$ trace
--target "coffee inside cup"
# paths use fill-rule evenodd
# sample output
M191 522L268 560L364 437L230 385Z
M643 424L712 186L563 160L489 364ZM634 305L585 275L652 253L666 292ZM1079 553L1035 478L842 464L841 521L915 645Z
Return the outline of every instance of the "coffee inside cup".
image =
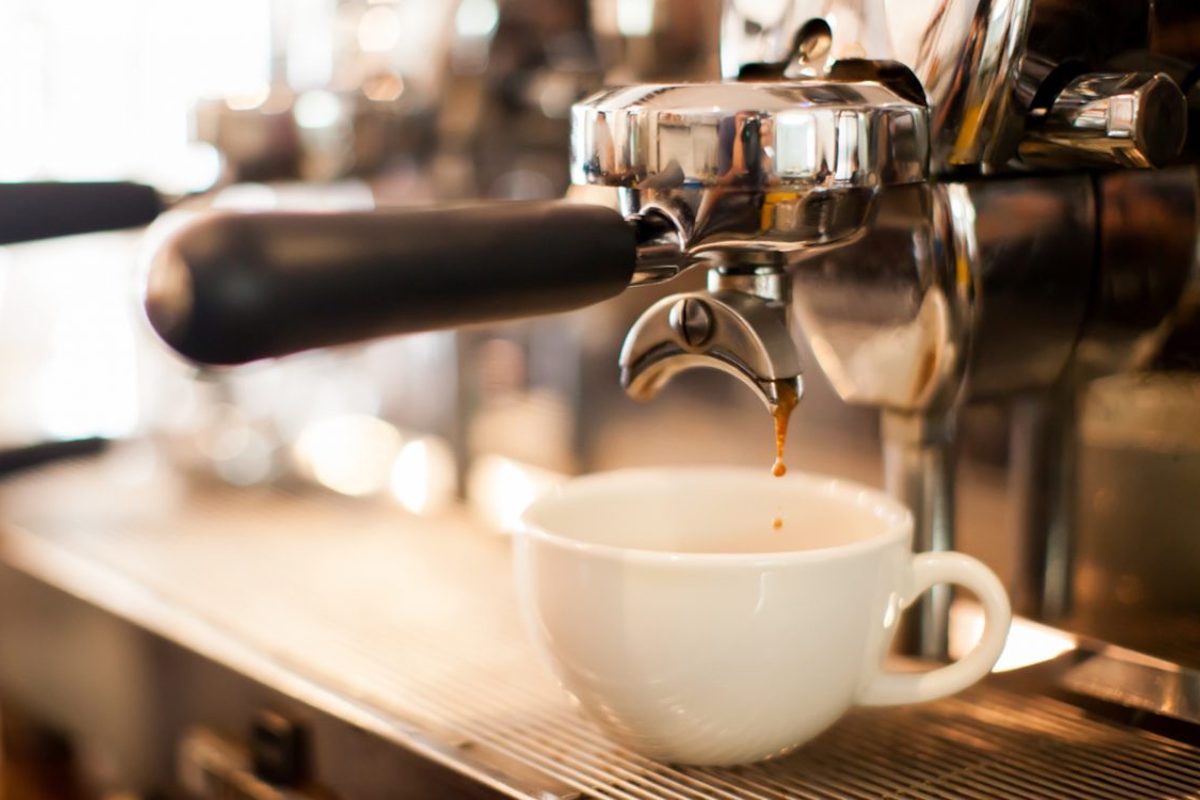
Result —
M887 514L869 493L821 493L802 490L816 479L805 476L774 478L769 475L740 474L731 486L728 471L708 477L701 471L682 488L658 473L649 473L633 499L627 483L620 487L600 475L581 479L573 490L573 503L569 509L545 503L528 522L561 537L585 544L661 552L728 554L778 553L823 549L871 539L879 534L881 517ZM781 530L763 523L761 509L770 509L778 516L788 519ZM697 492L709 497L720 496L735 499L727 503L697 503ZM794 484L796 492L781 492L782 484Z

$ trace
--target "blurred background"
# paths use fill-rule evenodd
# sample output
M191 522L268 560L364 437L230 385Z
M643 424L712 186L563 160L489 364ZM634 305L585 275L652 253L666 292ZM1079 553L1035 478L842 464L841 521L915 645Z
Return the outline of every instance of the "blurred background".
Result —
M557 198L566 194L570 104L600 87L621 82L715 78L719 3L684 0L391 0L352 2L330 0L42 2L10 0L0 8L0 100L7 120L0 130L0 180L137 180L189 207L355 209L495 199ZM532 485L566 474L633 463L730 462L770 465L772 422L749 393L722 375L687 375L658 403L641 407L626 398L616 382L616 356L626 329L655 297L678 288L644 290L581 312L491 328L417 335L287 359L234 372L200 372L167 356L144 325L137 295L144 235L135 231L54 240L0 248L4 291L0 298L0 365L8 390L0 412L0 433L11 443L89 435L145 442L142 456L236 485L295 481L428 514L462 499L491 521L513 519ZM873 414L845 410L813 374L792 446L801 465L852 474L878 484ZM589 202L616 203L603 188L577 189ZM828 447L817 441L829 432L829 417L848 423Z
M727 375L699 369L680 376L651 405L633 403L618 385L617 355L629 326L658 297L704 284L700 270L581 311L514 323L413 335L294 356L235 370L201 369L171 356L145 324L140 292L146 250L171 224L168 216L147 230L89 234L0 247L0 447L99 437L115 444L100 473L16 484L0 497L5 519L38 519L67 491L78 519L122 519L142 508L173 515L200 493L242 490L316 502L312 519L370 519L387 530L414 519L470 527L471 535L498 538L536 494L571 475L629 465L715 463L770 467L775 453L772 421L757 397ZM609 84L717 79L720 0L0 0L0 182L132 180L154 187L178 213L210 208L346 210L456 203L479 199L574 199L616 206L609 189L567 185L570 104ZM1191 371L1168 377L1113 377L1088 388L1079 406L1078 593L1097 618L1129 606L1191 607L1195 597L1195 518L1180 514L1200 475L1200 394ZM1047 423L1040 403L978 403L962 412L956 548L981 557L1011 582L1019 560L1021 509L1006 499L1029 454L1009 442ZM883 485L877 412L844 405L814 366L788 442L788 466ZM1118 529L1152 529L1180 546L1175 574ZM22 772L7 772L10 797L40 796ZM21 749L21 709L4 707L10 745ZM71 774L50 769L39 786L71 781ZM39 758L55 746L34 737ZM313 539L313 553L339 552ZM263 521L261 547L275 536ZM321 537L349 535L326 525ZM64 783L59 797L82 796ZM80 657L64 644L63 661Z

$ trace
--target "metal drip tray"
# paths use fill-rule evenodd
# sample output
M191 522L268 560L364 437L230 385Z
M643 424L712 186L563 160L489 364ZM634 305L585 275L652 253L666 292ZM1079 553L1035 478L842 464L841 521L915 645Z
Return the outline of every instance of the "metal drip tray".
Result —
M531 798L929 798L1200 797L1200 747L1096 717L1069 703L991 680L958 697L922 706L856 711L816 742L782 761L732 769L675 768L648 761L614 746L572 706L526 644L517 616L508 567L507 540L478 530L468 519L420 520L386 508L297 497L276 491L197 490L163 481L123 483L115 478L114 461L64 467L6 485L0 497L7 528L0 541L5 574L29 576L331 716L408 754L435 762L488 793ZM6 647L0 656L7 684L22 670L22 647Z

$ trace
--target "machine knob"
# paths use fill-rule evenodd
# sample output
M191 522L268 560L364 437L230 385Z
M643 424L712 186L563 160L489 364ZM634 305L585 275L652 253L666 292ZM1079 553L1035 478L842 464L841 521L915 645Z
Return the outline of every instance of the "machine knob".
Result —
M1019 149L1020 158L1027 164L1042 167L1059 168L1081 166L1150 168L1164 165L1180 155L1187 133L1187 106L1185 97L1177 84L1164 73L1098 74L1084 74L1070 82L1054 100L1050 107L1032 116L1028 132Z

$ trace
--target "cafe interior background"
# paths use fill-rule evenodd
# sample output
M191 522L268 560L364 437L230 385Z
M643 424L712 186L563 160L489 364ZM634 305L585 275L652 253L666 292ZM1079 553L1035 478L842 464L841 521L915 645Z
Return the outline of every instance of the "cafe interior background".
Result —
M951 450L953 543L1002 575L1020 615L993 684L962 699L850 720L844 739L891 731L881 775L846 768L837 746L733 773L653 765L611 746L568 705L526 644L511 598L507 533L531 499L574 475L641 465L735 464L770 469L775 443L771 417L753 392L721 371L692 370L676 376L651 403L634 402L621 387L617 365L626 331L661 297L705 287L703 269L569 313L374 339L231 368L200 367L169 351L148 325L141 298L149 257L177 215L212 211L351 211L564 198L619 207L617 188L570 181L571 106L607 85L719 80L733 1L669 0L0 0L0 231L37 210L17 192L30 182L140 182L174 209L152 225L0 245L0 464L0 712L5 797L389 797L1196 796L1200 791L1200 530L1200 381L1194 376L1196 267L1170 309L1137 332L1178 321L1154 356L1033 388L962 400ZM799 337L805 389L787 440L788 467L885 487L879 408L844 402L812 338ZM897 41L919 37L930 7L975 3L828 2L794 4L843 15L884 16ZM1200 63L1195 12L1162 2L1146 13L1162 51L1195 53L1180 90ZM969 598L960 598L950 624L951 652L962 652L979 623ZM1076 3L1009 3L995 15ZM1170 165L1198 185L1185 152ZM1031 773L1028 795L1005 781Z

